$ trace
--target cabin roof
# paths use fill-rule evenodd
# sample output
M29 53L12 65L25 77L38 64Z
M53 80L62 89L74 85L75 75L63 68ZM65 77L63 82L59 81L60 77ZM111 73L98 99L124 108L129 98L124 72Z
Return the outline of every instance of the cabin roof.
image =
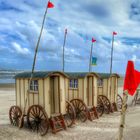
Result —
M71 78L82 78L87 77L85 76L89 73L83 72L66 72L67 75Z
M102 79L106 79L110 77L110 74L108 73L97 73L101 78ZM115 77L120 78L120 76L118 74L114 73L112 73L111 76L117 76Z
M83 78L91 74L92 75L96 75L94 76L100 77L97 73L91 72L92 73L84 72L65 72L65 73L57 71L51 72L53 71L48 72L50 71L36 71L35 73L34 71L33 78L45 78L52 75L56 73L59 73L65 76L65 77L72 78ZM19 73L14 77L17 78L30 78L31 76L31 72L21 72L23 73Z
M33 78L45 78L52 75L56 73L60 73L60 74L65 76L66 77L75 79L73 78L84 78L89 75L91 74L92 76L92 74L98 77L98 78L105 79L106 79L110 77L110 75L109 73L99 73L89 72L91 73L87 72L67 72L63 73L65 72L53 71L36 71L35 73L34 71ZM15 77L16 78L30 78L31 76L31 72L20 72L22 73L18 73ZM113 73L111 76L116 76L118 78L121 76L117 75L119 74Z
M67 77L67 75L65 73L56 71L55 72L47 71L37 71L33 73L33 78L45 78L52 75L56 73L59 73ZM21 72L23 73L19 73L14 77L17 78L30 78L31 76L31 72Z
M69 76L68 77L75 79L73 78L84 78L89 75L91 74L92 75L96 75L94 76L101 77L96 73L92 72L88 73L90 72L67 72L65 73Z

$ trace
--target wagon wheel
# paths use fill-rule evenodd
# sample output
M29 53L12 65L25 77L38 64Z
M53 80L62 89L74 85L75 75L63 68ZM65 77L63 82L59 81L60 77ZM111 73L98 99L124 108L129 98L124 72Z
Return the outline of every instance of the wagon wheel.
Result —
M39 132L41 136L45 135L48 131L49 127L49 122L48 117L44 109L39 105L33 105L29 107L27 114L27 122L30 128L34 131Z
M77 120L78 119L79 119L83 122L85 122L88 118L88 110L85 104L82 100L78 99L74 99L70 101L72 104L75 110Z
M104 106L104 112L107 114L109 114L111 110L111 104L109 100L106 96L102 95L99 95L99 98L101 98L103 102Z
M101 117L103 115L104 111L104 105L102 100L99 96L97 99L97 108L96 106L99 117Z
M66 101L66 114L64 116L67 127L71 127L75 122L76 117L75 110L72 104L68 101Z
M22 113L21 109L17 106L12 106L9 111L9 117L11 124L15 126L19 126L20 118L22 114Z
M119 110L122 109L122 103L123 101L121 96L119 95L117 95L117 107Z

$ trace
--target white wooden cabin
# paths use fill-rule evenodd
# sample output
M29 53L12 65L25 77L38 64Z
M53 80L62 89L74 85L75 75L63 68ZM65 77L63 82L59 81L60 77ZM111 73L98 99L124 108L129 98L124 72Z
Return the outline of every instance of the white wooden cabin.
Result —
M104 95L109 99L111 103L115 103L117 102L118 88L118 80L120 77L119 75L114 73L110 76L110 74L106 73L98 73L98 76L99 74L101 78L98 80L98 95ZM111 82L111 86L110 84Z
M70 100L75 99L79 99L83 100L86 105L89 106L95 106L96 108L97 104L97 89L98 91L97 83L99 76L98 74L91 72L93 73L76 72L78 73L71 72L73 73L65 73L68 75L69 79L66 79L66 88L65 86L66 99L70 101Z
M23 111L23 109L25 105L26 94L27 96L27 101L26 112L31 105L41 105L45 110L49 117L52 115L50 114L60 113L65 114L66 109L65 105L66 97L66 90L65 92L66 86L66 79L68 79L68 77L65 73L61 72L47 72L39 71L34 73L32 82L29 88L29 81L31 74L31 72L25 72L17 74L15 78L16 82L16 105L20 107Z

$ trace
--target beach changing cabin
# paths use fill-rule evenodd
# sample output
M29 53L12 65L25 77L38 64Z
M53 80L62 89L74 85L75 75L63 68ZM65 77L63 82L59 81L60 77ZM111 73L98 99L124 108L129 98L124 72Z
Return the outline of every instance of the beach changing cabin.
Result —
M18 125L19 117L15 121L15 116L17 116L17 113L20 118L22 112L25 110L25 116L27 116L27 123L31 126L33 121L38 125L42 125L43 128L46 121L46 125L44 129L44 133L42 128L41 131L43 134L45 134L50 123L52 130L54 133L62 129L65 129L67 124L67 126L71 126L74 122L75 113L73 108L70 102L66 101L66 90L65 92L66 86L66 81L68 77L65 73L56 71L57 72L53 72L37 71L39 72L34 72L32 80L30 81L31 73L32 72L26 72L20 73L15 76L16 82L15 86L16 92L16 106L12 106L9 111L11 124L17 122ZM48 124L47 120L51 121ZM69 110L71 110L70 114L69 116ZM44 120L44 122L43 123L40 121ZM38 129L39 126L35 128ZM30 86L29 87L29 82L30 82ZM42 116L41 114L42 111ZM33 119L34 116L34 121ZM42 117L44 118L39 118Z
M67 84L66 91L66 99L70 101L70 100L75 99L79 99L83 100L86 105L89 106L95 106L96 108L97 104L97 83L99 76L98 74L94 73L79 72L75 73L71 72L73 73L65 73L68 75L69 79L66 80L66 86Z
M45 108L49 117L51 116L51 114L57 113L61 113L60 112L64 114L65 112L65 93L64 89L65 85L65 81L64 80L68 76L61 72L35 72L33 76L33 79L30 86L29 91L28 88L29 82L31 74L30 72L25 72L17 75L16 76L16 105L17 105L22 109L24 108L25 104L25 97L28 90L27 98L27 102L26 111L29 107L30 106L36 104L38 104Z
M118 81L119 75L114 73L110 76L110 74L106 73L98 73L98 76L99 74L101 78L98 80L98 95L104 95L110 100L111 104L117 103L118 87Z

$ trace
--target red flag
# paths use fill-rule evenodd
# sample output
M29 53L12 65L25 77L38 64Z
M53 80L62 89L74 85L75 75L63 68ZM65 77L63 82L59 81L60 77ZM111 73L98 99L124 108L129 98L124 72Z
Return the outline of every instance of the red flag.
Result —
M92 43L96 42L96 41L93 37L92 39Z
M134 65L133 61L128 61L126 72L125 77L123 90L127 90L129 94L133 96L137 88L140 83L140 72L134 69Z
M54 4L53 3L49 1L47 7L48 8L53 8L54 6Z
M113 35L117 35L117 33L115 32L113 32Z

